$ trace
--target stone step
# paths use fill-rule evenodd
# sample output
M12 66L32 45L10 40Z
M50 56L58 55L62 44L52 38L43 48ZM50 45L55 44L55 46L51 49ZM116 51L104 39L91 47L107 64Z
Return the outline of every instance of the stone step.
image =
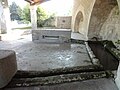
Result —
M15 52L10 50L0 50L0 88L1 88L5 86L10 82L12 78L15 74L17 71L17 65Z
M17 72L15 76L13 77L16 78L28 78L41 77L57 75L64 74L78 73L87 72L94 72L103 71L104 70L102 66L94 65L90 65L86 66L82 66L70 67L60 68L47 70L41 71L19 71L21 70L17 71Z
M113 74L109 71L101 71L99 72L86 72L80 73L66 74L57 75L53 76L41 77L27 78L13 78L12 80L6 88L11 88L20 87L24 87L37 86L50 85L59 84L73 82L86 80L95 79L104 78L108 78L113 77Z

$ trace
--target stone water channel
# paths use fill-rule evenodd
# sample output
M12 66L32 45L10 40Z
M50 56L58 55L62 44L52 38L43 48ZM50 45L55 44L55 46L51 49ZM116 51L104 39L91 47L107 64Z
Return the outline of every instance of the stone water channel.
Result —
M110 41L97 41L91 42L93 41L88 41L88 43L91 49L95 55L95 58L98 58L100 62L101 66L102 64L105 70L117 70L118 68L119 62L119 58L118 58L114 55L113 57L112 52L112 50L110 53L111 48L116 48L112 42Z

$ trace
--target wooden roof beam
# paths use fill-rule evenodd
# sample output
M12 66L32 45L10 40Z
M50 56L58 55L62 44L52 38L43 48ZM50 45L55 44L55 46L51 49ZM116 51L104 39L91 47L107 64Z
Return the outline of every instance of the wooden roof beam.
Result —
M35 5L40 4L47 1L51 1L49 0L24 0L30 3L30 5Z

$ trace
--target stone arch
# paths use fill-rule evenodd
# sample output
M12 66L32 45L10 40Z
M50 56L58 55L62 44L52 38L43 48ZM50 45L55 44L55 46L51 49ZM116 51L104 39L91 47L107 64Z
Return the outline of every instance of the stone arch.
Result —
M117 0L119 9L120 12L120 0Z
M74 32L79 32L79 29L82 24L84 19L83 14L81 11L79 11L76 16L74 26Z
M90 20L89 24L88 33L88 39L90 39L94 37L101 38L103 38L100 36L100 32L102 27L108 18L113 8L118 5L118 4L117 0L96 0L92 11Z
M75 29L74 31L76 17L79 11L81 11L83 14L83 23L82 21L81 25L79 29L79 32L84 36L87 41L88 37L87 36L88 32L88 28L91 14L94 4L96 0L74 0L74 3L72 15L72 21L71 28L72 26L72 31L75 32Z

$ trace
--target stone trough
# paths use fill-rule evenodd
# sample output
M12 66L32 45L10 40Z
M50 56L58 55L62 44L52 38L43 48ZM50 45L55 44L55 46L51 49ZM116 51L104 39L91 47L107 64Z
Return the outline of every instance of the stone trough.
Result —
M118 58L113 54L110 52L111 48L115 48L114 44L113 46L112 43L109 41L89 41L87 42L90 47L88 51L89 54L91 59L92 59L93 63L95 63L95 62L99 64L103 65L104 69L107 70L117 70L118 68L119 62L119 58ZM105 44L105 42L109 43L110 44Z
M71 30L69 29L42 29L38 30L32 30L32 41L38 43L62 43L69 42L69 41L71 38Z
M16 73L17 71L17 65L15 52L10 50L0 50L0 88L1 88L7 85L11 80Z

